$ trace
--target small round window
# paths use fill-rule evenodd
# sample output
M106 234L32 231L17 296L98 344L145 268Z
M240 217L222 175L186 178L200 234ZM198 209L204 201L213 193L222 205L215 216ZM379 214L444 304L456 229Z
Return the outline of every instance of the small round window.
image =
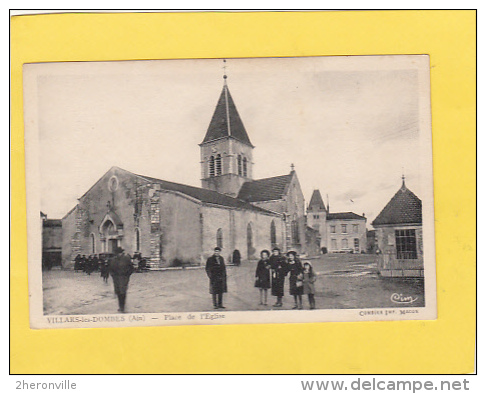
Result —
M117 190L119 182L118 183L118 179L115 175L111 177L108 182L108 186L109 190L113 192Z

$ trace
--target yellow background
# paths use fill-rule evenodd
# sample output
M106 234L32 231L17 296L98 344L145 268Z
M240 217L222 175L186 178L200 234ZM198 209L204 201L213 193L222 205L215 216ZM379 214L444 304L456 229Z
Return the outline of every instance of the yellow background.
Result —
M11 23L12 132L11 137L12 212L11 287L11 373L464 373L473 371L475 335L476 168L475 164L476 64L476 11L346 11L340 12L219 13L182 13L66 14L13 17ZM432 109L437 274L439 319L434 321L335 323L93 329L31 330L29 324L27 273L24 147L22 109L22 64L29 62L133 60L144 59L262 57L341 55L378 55L383 54L429 54L431 63Z

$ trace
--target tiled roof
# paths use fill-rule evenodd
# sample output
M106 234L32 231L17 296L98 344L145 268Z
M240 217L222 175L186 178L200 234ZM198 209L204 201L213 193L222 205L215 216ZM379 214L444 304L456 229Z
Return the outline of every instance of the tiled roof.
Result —
M309 208L324 209L325 209L325 206L321 195L319 190L314 190L309 203Z
M215 191L167 181L141 175L136 175L151 182L159 184L162 189L181 193L196 199L202 202L226 207L251 210L264 213L274 213L259 207L257 207L245 201L222 194Z
M327 220L351 220L362 219L364 220L367 219L363 216L356 214L352 212L339 212L337 213L331 213L327 214Z
M224 85L212 118L203 142L204 143L219 139L225 137L231 137L239 141L252 146L251 142L240 117L237 110L228 88L227 85Z
M245 182L242 186L238 195L238 198L249 202L259 202L264 201L279 200L283 198L292 179L293 173L291 172L290 174L268 178Z
M422 203L420 199L403 184L402 186L372 223L373 226L380 225L405 224L422 224Z

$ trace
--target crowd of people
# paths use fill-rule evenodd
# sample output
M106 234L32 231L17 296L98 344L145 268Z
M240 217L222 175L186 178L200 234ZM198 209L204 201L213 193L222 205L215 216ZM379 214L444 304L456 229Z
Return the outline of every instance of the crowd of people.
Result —
M257 264L255 275L255 282L254 287L259 288L260 296L260 305L267 305L268 299L268 290L271 289L271 295L276 297L276 303L272 306L278 308L283 307L283 301L285 284L285 280L288 275L289 279L289 291L294 299L294 305L292 309L303 309L303 294L307 295L310 309L315 309L315 286L316 276L311 263L307 261L302 263L295 251L290 251L284 256L278 247L272 248L272 254L267 250L262 250L260 254L260 259ZM226 269L224 259L221 255L221 248L216 247L212 256L207 259L206 266L206 272L209 279L209 291L212 296L213 305L214 309L224 309L223 300L223 294L227 292Z
M80 271L85 273L89 275L94 272L100 272L102 277L105 282L107 281L109 275L109 271L108 267L110 258L112 258L114 254L95 254L87 256L79 254L75 257L74 264L74 271L76 272ZM148 270L146 258L143 258L139 252L136 252L131 259L132 264L134 268L137 272L145 272Z
M107 262L105 258L96 254L87 256L78 254L75 258L74 263L74 268L75 272L81 271L89 275L94 272L100 271L104 263Z
M278 308L283 306L286 278L288 277L289 294L293 296L294 304L293 309L303 309L303 295L307 295L310 309L316 309L315 296L315 287L316 275L310 262L306 261L302 263L295 251L290 251L283 255L278 247L274 247L271 254L268 250L262 250L256 268L254 286L259 289L260 299L260 305L268 306L268 293L271 289L271 295L277 298L273 307ZM139 253L135 253L133 257L125 253L122 248L117 247L114 254L110 255L104 254L87 256L78 254L75 259L74 271L82 271L89 275L94 272L100 271L103 282L107 283L110 275L113 279L114 289L118 298L119 312L124 312L130 274L136 271L143 272L147 270L146 260ZM206 272L209 279L209 291L212 296L213 305L214 309L225 309L223 302L223 294L227 292L227 279L225 262L221 254L221 248L216 247L212 256L207 259L206 266Z

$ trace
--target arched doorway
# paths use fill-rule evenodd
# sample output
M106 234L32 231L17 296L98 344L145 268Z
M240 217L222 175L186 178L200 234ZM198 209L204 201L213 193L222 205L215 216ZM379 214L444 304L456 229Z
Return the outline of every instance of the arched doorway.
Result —
M103 238L104 250L105 252L114 253L115 249L118 245L118 233L114 224L111 220L107 219L103 224L101 230L102 240Z
M255 250L253 246L253 235L252 224L250 223L248 223L247 228L247 257L249 260L253 257Z

